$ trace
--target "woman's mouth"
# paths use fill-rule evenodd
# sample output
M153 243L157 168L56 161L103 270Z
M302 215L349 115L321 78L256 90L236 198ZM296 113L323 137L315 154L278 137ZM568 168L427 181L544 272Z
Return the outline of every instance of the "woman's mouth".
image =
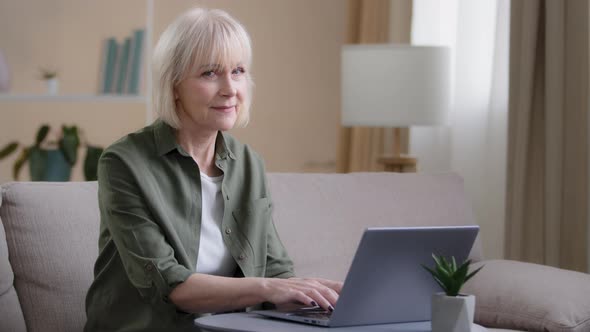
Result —
M235 105L230 105L232 106L216 106L210 107L213 109L220 112L228 113L234 111L235 107Z

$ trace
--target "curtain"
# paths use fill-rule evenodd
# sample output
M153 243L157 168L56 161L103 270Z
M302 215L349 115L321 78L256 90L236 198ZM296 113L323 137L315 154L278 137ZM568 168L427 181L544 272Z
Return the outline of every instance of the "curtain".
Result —
M507 119L508 107L508 50L509 0L414 0L412 27L412 45L445 45L451 49L452 96L448 125L440 127L412 127L410 141L410 154L417 157L421 171L431 173L454 171L464 179L466 193L472 205L476 223L480 225L483 250L486 258L504 258L504 240Z
M587 0L575 0L561 1L530 0L512 2L511 12L510 75L507 200L506 249L507 258L544 264L586 272L588 267L588 158L589 62L589 4Z
M370 43L409 42L409 38L411 22L411 0L349 0L349 14L347 43L352 44ZM383 166L379 164L377 160L391 144L392 136L391 129L362 127L343 128L340 131L337 167L339 172L378 171L383 170ZM407 153L407 129L402 135L402 151Z

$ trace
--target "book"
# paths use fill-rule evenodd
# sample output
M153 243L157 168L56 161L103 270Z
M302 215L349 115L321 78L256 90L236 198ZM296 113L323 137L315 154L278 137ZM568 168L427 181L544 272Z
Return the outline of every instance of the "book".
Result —
M117 56L118 48L118 44L115 38L111 37L106 41L105 45L106 49L104 61L105 65L103 67L103 76L102 93L108 94L113 91L115 71Z
M106 77L108 53L108 46L109 42L108 39L104 39L101 44L100 68L98 72L98 83L97 92L100 94L104 94Z
M144 34L145 35L144 29L139 29L134 31L132 39L131 48L130 67L131 65L127 89L127 93L132 94L139 94L139 85L140 83L143 60Z
M131 37L126 37L122 45L122 49L121 50L117 67L118 67L117 72L118 73L115 91L118 94L122 94L126 93L126 86L129 75L130 63L130 59Z

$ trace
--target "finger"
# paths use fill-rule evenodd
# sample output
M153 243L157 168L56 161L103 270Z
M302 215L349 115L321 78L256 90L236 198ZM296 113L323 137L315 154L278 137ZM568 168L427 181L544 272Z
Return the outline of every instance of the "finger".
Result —
M290 302L302 304L308 306L314 306L312 307L318 306L318 304L314 299L303 292L301 291L296 291L291 298Z
M309 297L314 300L316 304L326 310L332 310L337 301L339 296L337 292L331 288L325 285L317 279L304 279L292 278L288 281L294 289L305 293ZM301 302L304 304L307 302Z
M325 310L332 311L334 310L334 307L326 297L324 297L320 291L316 289L310 289L307 294L309 297L316 301L316 302L319 306Z
M329 307L333 307L336 303L339 296L337 292L331 288L322 284L319 280L313 279L301 279L300 289L303 290L307 289L310 290L314 290L310 293L309 291L307 294L318 301L318 302L324 309L329 310ZM315 298L317 297L313 295L317 292L321 297L321 299ZM326 300L329 304L322 305L322 300Z
M332 289L326 286L321 286L318 290L322 295L325 298L329 301L332 306L334 306L338 300L339 296L337 292Z
M318 278L314 278L314 280L315 280L321 284L332 289L338 293L340 293L342 289L343 283L344 282L330 280L326 279Z

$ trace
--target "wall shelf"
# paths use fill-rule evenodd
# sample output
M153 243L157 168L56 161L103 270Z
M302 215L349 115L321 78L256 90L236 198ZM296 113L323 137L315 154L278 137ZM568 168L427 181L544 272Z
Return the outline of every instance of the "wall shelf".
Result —
M113 94L101 95L48 95L22 94L0 94L0 102L105 102L128 103L141 103L145 104L147 100L145 96L131 95L117 95Z
M86 103L90 104L103 103L141 105L145 110L145 125L152 123L153 119L151 100L152 91L152 78L151 58L153 45L154 15L154 0L138 0L129 2L138 6L132 8L131 3L121 7L116 0L107 1L105 5L97 5L100 15L104 15L105 9L112 8L108 13L119 13L117 8L122 7L123 15L135 15L132 23L126 24L126 20L118 20L114 26L95 25L97 20L91 20L90 28L81 29L77 32L77 25L85 24L85 17L81 16L74 19L65 21L59 19L67 13L71 14L73 9L69 11L61 9L67 7L68 0L55 0L57 1L40 2L45 4L43 8L49 11L47 23L55 24L47 29L55 33L67 35L70 39L45 42L33 28L26 30L26 36L35 36L34 40L28 44L26 40L15 44L21 52L25 52L22 58L29 59L29 52L36 54L48 47L65 47L64 51L51 53L55 57L47 56L48 65L53 61L59 62L60 56L66 56L80 58L85 58L85 52L97 52L95 51L70 47L79 39L91 42L83 44L97 46L98 41L104 42L103 37L114 37L120 41L124 37L129 37L129 31L140 27L144 27L142 63L143 70L140 74L139 86L141 95L111 94L100 94L93 84L88 84L89 80L84 81L84 86L75 92L71 90L64 90L63 94L53 95L43 94L44 90L34 90L40 93L29 92L32 84L20 84L18 90L23 92L0 92L0 113L15 108L10 105L7 109L7 104L24 104L32 103L42 105L46 103L60 106L60 103L81 104ZM20 60L18 68L22 70L30 68L34 63L45 60L37 56L30 60ZM23 6L17 6L19 11L26 12L26 8L33 6L37 7L38 0L27 0ZM16 71L13 75L23 75L32 81L32 75ZM73 6L83 12L84 5ZM143 9L145 3L145 16L141 17ZM15 27L12 31L19 31L19 27ZM93 41L97 36L101 36L99 40Z

